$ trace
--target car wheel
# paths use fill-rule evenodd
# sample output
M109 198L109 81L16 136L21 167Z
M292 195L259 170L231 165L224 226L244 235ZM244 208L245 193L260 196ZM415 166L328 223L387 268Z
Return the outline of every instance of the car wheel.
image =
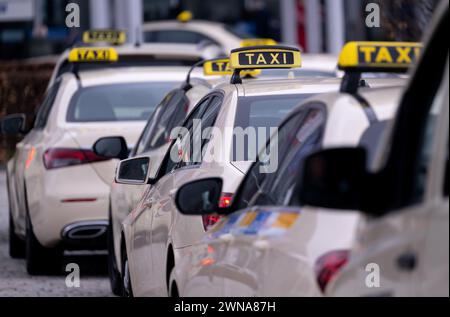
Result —
M9 253L11 258L24 258L25 256L25 241L18 237L15 233L14 223L12 217L11 212L9 212Z
M108 272L111 288L113 294L118 296L122 295L123 291L121 274L117 268L117 263L115 254L114 241L112 226L112 220L110 214L109 220L107 240L108 250Z
M28 274L32 275L51 274L59 273L60 267L61 266L62 252L59 248L46 248L41 245L34 234L29 216L27 216L26 231L26 267Z
M24 258L25 256L25 241L19 237L15 234L15 228L11 211L11 200L9 184L9 180L8 173L6 173L7 175L6 183L7 185L7 190L9 205L9 253L11 258Z
M123 275L122 282L123 288L122 296L125 297L133 297L133 294L131 280L129 268L129 264L128 259L126 254L126 250L122 250L122 277Z

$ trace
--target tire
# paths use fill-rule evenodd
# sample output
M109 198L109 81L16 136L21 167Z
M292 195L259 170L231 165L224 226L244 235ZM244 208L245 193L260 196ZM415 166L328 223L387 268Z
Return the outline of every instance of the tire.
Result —
M20 259L25 257L25 241L20 238L15 234L15 230L11 212L9 212L9 253L10 257L16 259Z
M11 211L11 202L12 200L10 194L11 196L9 185L9 180L8 173L6 173L7 191L9 206L9 253L11 258L19 259L25 257L25 241L19 237L15 234L15 228Z
M62 251L58 248L46 248L41 245L34 234L29 216L27 216L26 237L26 267L28 274L33 275L42 275L47 274L51 275L55 274L60 273L62 256Z
M125 247L122 250L122 297L134 297L133 294L131 280L128 262L128 260Z
M122 278L120 273L117 267L117 263L115 254L114 241L112 226L112 222L111 213L109 215L109 220L107 236L108 260L108 273L110 282L111 290L114 295L121 296L123 293Z

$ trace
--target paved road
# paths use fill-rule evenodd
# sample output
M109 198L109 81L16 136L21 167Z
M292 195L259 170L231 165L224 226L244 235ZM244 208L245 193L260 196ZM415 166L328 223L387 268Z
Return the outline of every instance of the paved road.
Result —
M29 276L26 272L24 260L10 259L8 252L8 203L6 185L6 175L4 170L0 165L0 297L7 296L112 296L107 277L107 268L106 256L101 254L84 253L66 254L63 265L61 269L61 274L53 276ZM65 285L66 275L64 268L67 263L77 263L80 268L80 288L70 288Z

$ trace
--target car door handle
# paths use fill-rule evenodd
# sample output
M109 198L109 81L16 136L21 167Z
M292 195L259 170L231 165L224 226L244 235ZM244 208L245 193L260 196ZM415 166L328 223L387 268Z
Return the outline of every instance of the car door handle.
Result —
M397 265L401 270L408 271L412 271L416 268L417 262L417 257L415 253L411 252L408 252L401 255L397 258Z
M151 208L155 200L153 199L155 198L150 198L146 200L145 199L144 206L146 208Z

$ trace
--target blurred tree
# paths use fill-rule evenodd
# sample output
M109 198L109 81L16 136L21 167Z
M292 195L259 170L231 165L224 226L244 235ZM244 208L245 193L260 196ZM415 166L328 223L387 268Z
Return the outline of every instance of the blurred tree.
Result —
M419 41L421 38L430 20L434 10L439 1L440 0L402 0L390 1L382 0L384 1L379 1L381 9L381 25L385 34L388 39L398 41Z

